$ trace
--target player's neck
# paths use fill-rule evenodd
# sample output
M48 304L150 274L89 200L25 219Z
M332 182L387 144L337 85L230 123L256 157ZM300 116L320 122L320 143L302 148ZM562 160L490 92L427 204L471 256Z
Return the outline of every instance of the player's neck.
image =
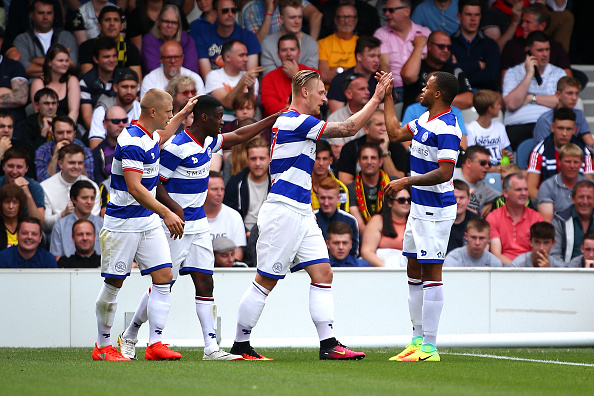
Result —
M304 102L300 101L297 101L293 100L290 105L289 108L289 109L293 109L297 111L300 114L308 114L308 110Z
M482 128L487 129L491 127L492 121L491 117L487 114L483 115L480 115L477 120L477 122Z
M147 116L141 114L138 119L136 123L149 133L152 136L155 129L151 118Z
M429 119L431 119L436 116L447 111L449 108L450 110L450 105L442 102L440 101L436 101L431 107L429 110Z
M202 146L204 146L204 143L207 136L207 134L199 128L197 127L197 123L193 123L188 129L188 133Z

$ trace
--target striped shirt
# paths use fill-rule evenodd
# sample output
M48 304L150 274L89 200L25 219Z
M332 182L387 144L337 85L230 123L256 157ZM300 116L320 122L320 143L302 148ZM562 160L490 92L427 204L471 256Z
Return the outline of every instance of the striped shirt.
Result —
M311 175L315 159L316 149L316 142L322 135L327 123L309 115L299 114L295 109L288 109L279 116L273 127L273 140L272 144L270 169L272 184L267 200L269 202L281 202L302 213L307 214L312 212L310 195L312 186Z
M159 176L171 198L183 208L185 219L184 234L195 234L209 231L209 227L203 206L207 195L211 160L213 153L221 149L224 139L223 135L218 135L218 138L206 137L203 147L186 129L162 146Z
M430 119L428 111L423 114L418 119L405 124L413 136L411 147L411 176L419 176L439 168L439 162L447 162L456 163L462 134L456 118L450 109ZM455 219L457 205L454 193L453 174L448 181L433 186L412 186L412 202L410 216L416 218L437 221Z
M104 228L111 231L126 232L141 232L150 230L161 226L159 216L138 203L134 197L128 192L128 188L124 178L124 171L134 171L142 174L142 184L155 198L158 179L159 163L159 136L156 132L152 134L142 127L136 121L132 121L130 125L123 130L118 138L112 165L112 169L110 189L110 198L108 202L104 219Z

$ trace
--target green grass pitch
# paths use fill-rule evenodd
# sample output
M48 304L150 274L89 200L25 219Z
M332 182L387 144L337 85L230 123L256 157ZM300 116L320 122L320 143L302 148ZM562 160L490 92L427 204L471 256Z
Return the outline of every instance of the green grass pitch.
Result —
M255 395L278 394L311 395L358 394L365 395L388 394L477 395L549 395L553 394L594 395L594 350L588 348L576 349L440 349L442 362L389 362L388 358L400 351L395 349L370 349L363 361L319 361L315 349L260 349L261 353L276 360L269 361L202 362L202 348L173 348L183 353L183 360L176 362L148 362L143 359L144 348L136 348L141 360L130 362L96 362L91 359L92 348L54 348L43 349L1 348L0 353L0 395L51 395L55 394L96 395L197 395ZM527 360L509 360L473 356L467 354L494 355ZM547 363L543 361L578 363L574 365Z

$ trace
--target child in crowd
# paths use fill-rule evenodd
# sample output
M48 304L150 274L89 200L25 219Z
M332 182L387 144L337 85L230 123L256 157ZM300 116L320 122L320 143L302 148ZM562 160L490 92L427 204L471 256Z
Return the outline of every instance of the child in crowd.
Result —
M555 229L552 224L545 222L537 222L530 227L530 236L529 241L532 250L516 257L511 263L511 267L567 267L567 264L555 258L549 254L551 249L555 243Z

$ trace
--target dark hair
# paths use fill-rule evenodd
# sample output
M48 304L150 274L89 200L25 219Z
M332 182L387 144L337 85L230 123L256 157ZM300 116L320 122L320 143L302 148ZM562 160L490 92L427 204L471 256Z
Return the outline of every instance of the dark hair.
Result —
M299 0L279 0L278 5L279 13L282 13L282 10L287 7L300 8L302 7L302 2Z
M351 239L353 234L353 230L347 223L340 221L333 221L335 222L331 222L328 228L326 233L328 237L327 240L331 234L337 235L341 235L348 234Z
M331 145L325 140L317 140L316 143L316 153L324 152L325 151L329 151L332 158L333 156Z
M57 101L59 100L59 97L57 93L53 89L46 87L40 89L35 93L34 98L33 97L35 103L39 103L42 97L45 96L49 96Z
M95 233L97 231L93 222L87 219L77 219L72 226L72 235L74 235L75 231L75 229L79 224L88 223L91 225Z
M477 144L471 146L466 149L465 154L465 160L474 159L475 155L478 153L488 155L490 156L490 153L488 149L483 146Z
M453 181L453 185L454 189L457 189L461 191L464 191L468 194L466 195L470 195L470 188L468 184L462 180L458 179L454 179Z
M21 219L23 215L26 208L27 202L26 196L21 187L12 183L8 183L10 184L6 184L0 188L0 204L2 204L5 200L15 198L19 201L19 209L17 215L17 219Z
M482 8L483 8L482 1L480 0L459 0L458 7L458 12L461 14L465 6L477 6L481 7L481 12L483 11Z
M224 62L225 58L225 55L230 52L231 52L234 44L237 43L243 44L243 42L239 40L233 39L226 41L222 46L220 54Z
M349 87L352 82L358 78L363 78L367 81L363 75L358 73L351 73L353 74L346 75L342 83L342 92L346 91Z
M389 199L393 204L396 199L391 199L385 195L384 201L381 212L383 226L382 227L382 235L383 235L389 238L397 238L398 234L395 229L392 221L391 208L387 203ZM410 187L406 186L405 189L409 194L409 197L411 194Z
M435 78L435 82L436 90L441 92L442 99L446 104L450 105L458 93L459 87L458 79L452 74L447 72L438 71L432 74Z
M232 107L234 110L243 107L246 103L250 103L253 105L254 109L257 107L257 103L256 99L254 95L248 91L235 96L232 103Z
M28 153L23 147L17 146L12 146L11 148L6 151L3 157L2 164L5 164L8 160L13 159L25 159L27 166L28 166L30 159L30 157Z
M52 82L51 77L51 66L48 64L60 53L65 53L69 56L69 52L67 48L61 44L56 43L51 46L48 50L44 58L43 71L43 80L46 85ZM71 75L69 68L64 75L61 76L58 82L63 83L67 82L70 75Z
M562 107L554 110L553 117L553 122L557 120L565 120L576 121L576 115L573 109L568 108L564 107Z
M594 229L587 231L583 239L586 240L586 239L590 240L594 240ZM583 246L583 243L582 244Z
M24 223L37 224L39 227L40 235L42 226L40 220L34 217L28 216L26 217L25 217L19 222L17 226L16 233L18 234L19 231L22 224Z
M81 154L85 155L84 147L74 143L65 146L60 149L58 153L58 161L62 161L65 157L67 155Z
M359 149L357 158L360 159L362 151L367 148L369 148L377 151L379 159L382 155L382 150L378 144L370 143L371 142L366 142L360 145L359 144Z
M118 7L112 4L108 3L107 5L102 8L98 17L98 21L102 23L103 17L104 19L105 14L114 12L119 14L121 20L122 18L123 20L124 16L122 10Z
M0 111L0 118L11 118L14 124L14 117L8 110L2 109Z
M54 4L52 0L33 0L30 7L30 12L33 12L35 9L37 3L41 3L41 4L54 6ZM55 12L55 9L54 10Z
M115 49L117 55L117 44L111 37L100 36L93 41L93 57L98 59L100 54L100 50L108 50Z
M594 183L589 179L583 179L585 180L581 180L575 184L572 190L571 194L572 198L575 198L577 194L577 190L580 188L589 188L594 189Z
M55 131L55 126L57 122L62 122L67 123L72 126L72 127L76 132L76 125L75 123L69 116L65 115L58 115L53 119L52 126L52 133L56 132Z
M95 190L95 186L88 180L80 180L78 181L77 181L71 186L69 195L71 200L76 199L79 195L82 189L91 189L95 191L96 194L98 192Z
M354 53L356 55L360 53L363 54L365 48L373 49L377 48L381 46L381 41L377 38L373 36L360 36L357 40L355 49Z
M526 41L526 46L531 47L536 42L550 42L550 38L549 37L545 32L541 31L533 31L527 36Z
M533 224L530 228L530 240L535 239L533 238L546 239L555 240L555 228L551 223L542 221Z
M202 95L197 98L196 104L193 109L193 113L196 121L202 113L210 116L216 108L224 106L219 100L214 97L210 95Z
M550 16L549 12L544 4L530 4L522 9L522 14L528 13L534 15L537 23L540 24L544 22L546 23L545 28L549 26L550 22Z
M278 41L277 48L278 49L280 49L280 43L283 41L288 41L290 40L295 41L296 44L299 50L301 49L299 40L296 35L292 33L288 33L280 37Z
M221 172L219 172L211 170L209 173L209 178L223 178L223 176Z

